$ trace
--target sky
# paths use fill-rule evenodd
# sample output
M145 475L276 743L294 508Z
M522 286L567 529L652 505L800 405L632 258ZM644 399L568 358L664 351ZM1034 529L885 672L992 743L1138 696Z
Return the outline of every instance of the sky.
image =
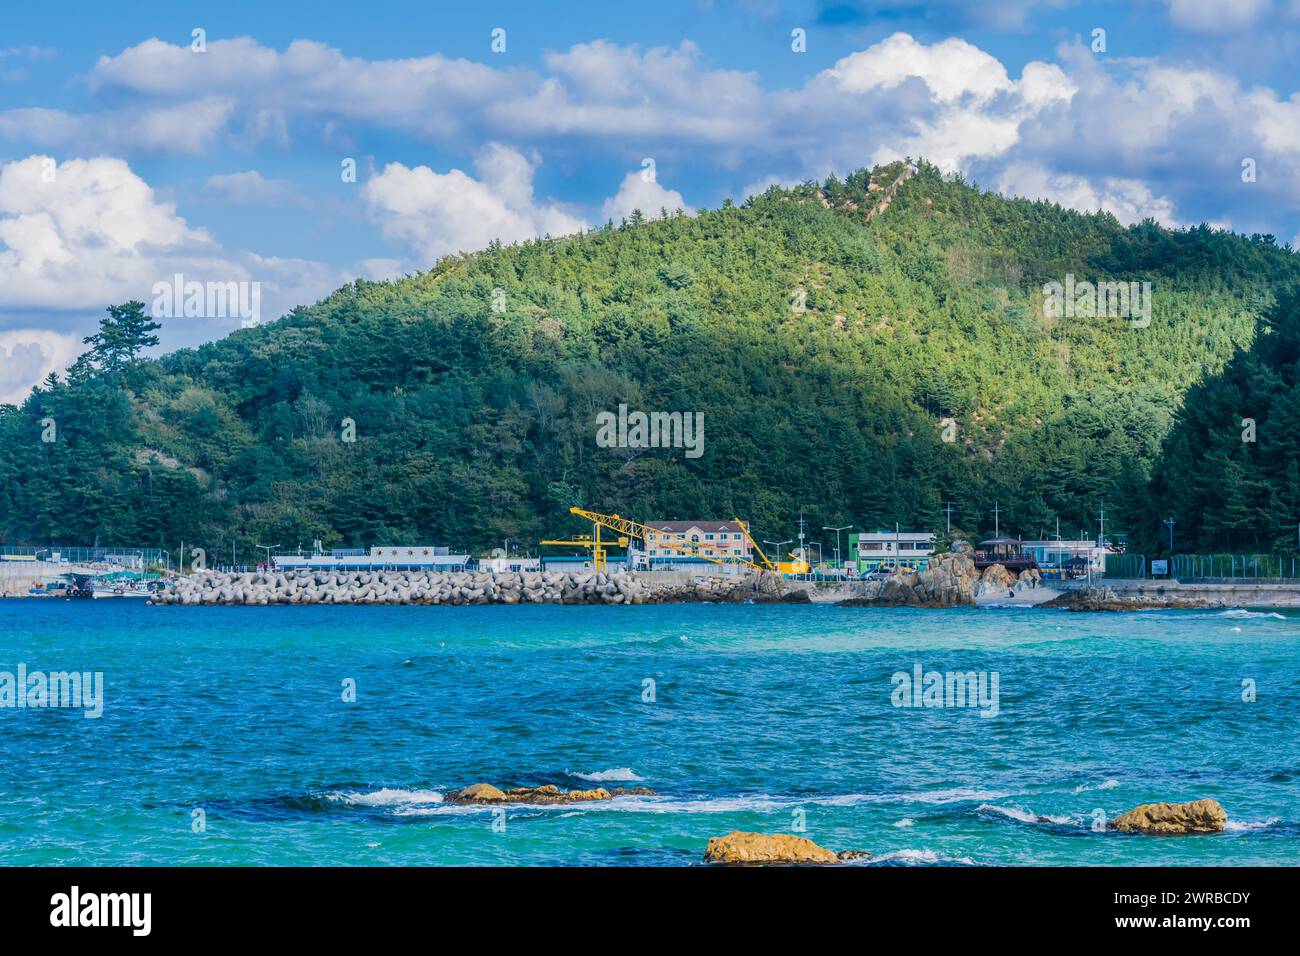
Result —
M653 3L224 2L220 5L146 0L120 5L67 0L59 5L11 5L0 22L0 402L20 402L34 384L71 363L109 305L137 298L161 316L161 350L192 346L315 301L355 278L388 279L426 269L442 256L536 236L573 233L632 213L711 208L767 188L908 157L923 158L989 189L1176 227L1205 224L1300 243L1300 0L1141 0L1131 3L1078 3L1071 0L873 0L663 0ZM242 284L245 310L207 306L194 316L159 295L179 283Z

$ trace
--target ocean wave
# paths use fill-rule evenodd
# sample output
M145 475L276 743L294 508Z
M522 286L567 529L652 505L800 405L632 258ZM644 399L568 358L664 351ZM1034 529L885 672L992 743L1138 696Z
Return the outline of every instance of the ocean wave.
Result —
M666 795L627 795L605 800L549 805L519 803L502 805L512 811L550 811L559 809L577 812L590 811L615 811L660 814L679 814L768 813L783 812L802 807L850 807L866 804L885 804L915 802L927 804L946 804L1005 798L1011 794L961 788L912 793L815 795L793 796L761 794L725 796L678 797ZM394 812L400 816L426 816L470 812L482 812L490 808L484 805L435 804L426 806L404 806Z
M1078 794L1088 792L1113 789L1120 786L1119 781L1114 779L1108 779L1101 783L1096 785L1082 784L1074 788L1073 793Z
M1063 815L1049 815L1037 814L1019 807L982 804L976 808L976 813L997 814L1021 823L1032 824L1074 825L1080 823L1081 818Z
M1276 612L1257 612L1244 609L1230 609L1219 612L1215 616L1228 618L1243 619L1268 618L1282 620L1287 620L1286 615Z
M912 849L908 848L883 853L872 857L867 861L867 865L904 865L908 866L925 865L961 865L972 866L976 865L970 857L945 857L930 849Z
M903 818L890 825L897 828L905 828L914 826L915 822L913 819L907 818Z
M1239 832L1259 830L1269 828L1275 826L1281 822L1279 817L1273 817L1263 821L1240 821L1228 820L1225 825L1225 830L1229 832Z
M589 773L566 771L566 775L589 782L632 782L641 781L645 778L638 775L629 767L620 767Z
M429 790L410 790L390 788L382 788L376 791L366 792L357 792L335 791L326 795L327 800L349 806L378 807L439 804L443 803L443 796L440 792Z

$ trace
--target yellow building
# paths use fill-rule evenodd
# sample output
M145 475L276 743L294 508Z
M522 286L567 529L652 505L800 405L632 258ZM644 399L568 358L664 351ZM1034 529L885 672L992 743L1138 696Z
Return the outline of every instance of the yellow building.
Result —
M748 528L745 522L700 520L692 521L651 521L645 522L647 537L645 544L650 569L664 569L699 570L710 563L703 558L683 553L677 545L681 537L697 544L705 556L720 559L734 558L752 561L752 554L746 539Z

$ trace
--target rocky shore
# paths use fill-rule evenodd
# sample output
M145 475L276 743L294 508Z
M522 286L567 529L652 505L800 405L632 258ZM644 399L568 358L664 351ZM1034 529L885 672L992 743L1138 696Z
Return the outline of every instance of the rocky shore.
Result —
M309 604L464 605L539 603L566 604L646 604L688 601L782 601L781 581L769 575L725 576L702 576L686 582L656 583L620 570L611 572L449 573L406 571L344 572L282 571L236 573L202 572L177 579L151 602L166 605L262 605Z

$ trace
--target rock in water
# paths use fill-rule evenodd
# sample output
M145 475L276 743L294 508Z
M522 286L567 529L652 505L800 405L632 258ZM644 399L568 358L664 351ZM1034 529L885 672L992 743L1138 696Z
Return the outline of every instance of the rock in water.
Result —
M808 839L788 834L764 834L740 831L734 831L725 836L710 838L704 856L705 862L728 864L833 864L839 862L837 855Z
M1227 814L1217 800L1203 799L1179 804L1159 803L1142 805L1119 816L1109 822L1108 828L1124 832L1139 832L1158 835L1176 835L1223 832L1227 821Z
M504 791L490 784L476 784L460 790L451 791L445 795L444 802L452 804L495 804L508 803L542 805L565 804L608 800L621 796L653 796L654 792L647 787L605 789L600 787L587 790L574 790L564 791L554 785L512 788Z
M503 802L507 799L504 792L491 784L480 783L472 785L461 790L448 793L444 799L448 802Z

